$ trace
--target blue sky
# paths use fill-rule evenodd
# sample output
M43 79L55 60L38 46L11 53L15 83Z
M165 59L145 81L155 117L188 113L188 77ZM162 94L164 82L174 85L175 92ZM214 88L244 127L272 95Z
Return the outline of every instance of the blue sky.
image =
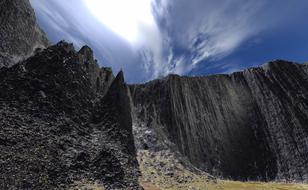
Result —
M131 4L126 4L122 7L123 2L117 0L118 4L110 5L111 0L102 0L93 8L89 7L94 0L51 0L47 1L35 0L30 0L35 10L40 25L53 43L63 39L73 43L77 49L86 44L92 47L98 60L102 66L112 67L115 73L123 68L126 79L129 83L138 83L165 76L171 73L194 76L221 73L229 73L265 63L271 60L282 59L299 62L308 62L308 0L302 0L207 0L143 0L141 5L140 0L130 0ZM136 32L138 39L132 40L124 37L130 32L135 31L133 27L135 22L131 22L130 18L136 19ZM110 25L110 18L116 18ZM104 10L107 14L101 14L100 10Z

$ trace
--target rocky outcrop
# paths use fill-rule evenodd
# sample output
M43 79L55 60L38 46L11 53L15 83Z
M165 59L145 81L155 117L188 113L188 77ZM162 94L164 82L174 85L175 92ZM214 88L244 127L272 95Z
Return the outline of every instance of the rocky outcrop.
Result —
M105 97L100 100L94 108L93 114L91 118L91 122L97 130L104 131L103 135L100 135L101 143L108 147L108 153L115 156L116 162L107 158L104 151L94 162L103 168L96 171L99 175L103 175L107 177L109 184L111 180L111 189L140 189L137 184L139 173L138 162L136 158L136 151L134 143L134 138L132 132L132 123L130 103L128 93L128 89L124 82L123 72L121 70L112 84ZM104 172L105 167L107 167L107 176Z
M0 68L0 147L1 151L0 158L0 189L66 189L73 185L84 181L102 185L107 189L140 189L138 182L139 170L133 141L129 99L127 87L121 71L114 80L112 72L108 67L100 69L93 57L91 48L83 47L78 53L74 50L73 45L65 42L60 42L11 67L11 68Z
M98 64L96 59L94 59L94 57L92 49L87 46L83 46L80 50L78 54L78 61L85 64L85 68L87 72L88 74L89 72L89 78L92 85L98 93L105 94L110 84L110 83L114 78L111 68L104 67L100 68ZM105 84L107 83L108 85Z
M218 176L226 178L246 180L308 180L308 174L308 127L308 79L307 66L283 61L275 61L258 68L254 68L228 75L214 75L206 77L180 77L176 75L171 75L163 79L151 81L145 84L130 86L137 121L143 121L144 127L155 131L162 141L171 141L171 149L178 151L183 155L189 158L190 162L199 168ZM144 143L143 148L149 146Z
M48 47L49 43L43 31L39 27L36 22L35 14L30 4L29 0L1 0L0 5L0 67L7 66L5 67L11 66L19 61L31 56L34 51L39 48L43 48Z
M150 181L160 181L160 176L164 176L173 183L194 183L193 177L197 174L202 176L199 180L203 181L214 178L199 170L208 171L212 174L226 178L245 180L308 180L308 66L282 61L275 61L259 67L228 75L216 75L205 77L181 77L173 75L141 85L131 85L129 90L125 83L122 71L115 78L110 68L100 68L93 56L92 50L85 46L77 53L72 45L63 41L44 50L50 44L36 23L34 13L28 0L1 0L0 5L0 176L0 189L65 189L92 184L108 189L142 189L138 184L139 173L135 144L139 150L139 160L146 173L145 178ZM132 132L132 122L134 126L135 142Z

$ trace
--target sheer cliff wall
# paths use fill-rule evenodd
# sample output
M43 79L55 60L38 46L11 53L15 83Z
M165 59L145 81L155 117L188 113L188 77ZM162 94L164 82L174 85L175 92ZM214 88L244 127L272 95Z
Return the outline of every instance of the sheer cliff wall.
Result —
M180 77L176 75L171 75L163 79L156 80L143 84L130 86L133 101L137 118L145 123L147 127L154 129L164 139L170 140L178 151L189 158L190 162L196 166L215 175L220 175L225 178L263 180L283 179L292 180L308 180L308 167L307 163L308 149L308 66L282 61L275 61L258 68L254 68L228 75L214 75L206 77Z

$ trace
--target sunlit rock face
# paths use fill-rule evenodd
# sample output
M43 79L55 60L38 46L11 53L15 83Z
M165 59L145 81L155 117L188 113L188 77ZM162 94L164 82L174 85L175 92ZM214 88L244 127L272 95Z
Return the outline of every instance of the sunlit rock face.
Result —
M106 189L139 189L138 180L139 172L132 132L130 104L128 89L124 81L123 73L121 72L114 78L111 69L105 68L100 68L93 57L91 48L85 46L78 53L74 50L73 45L65 42L60 42L9 68L0 68L0 162L1 171L0 178L0 189L69 189L72 184L83 181L101 184Z
M12 65L32 55L35 50L39 48L43 48L48 47L49 43L43 31L39 27L36 22L35 14L28 0L2 0L0 3L0 63L0 67L6 66L7 67Z
M308 66L282 61L275 61L258 68L250 69L229 75L216 75L205 77L197 77L193 78L171 75L163 79L155 80L145 84L130 86L137 118L145 123L147 127L154 129L160 136L174 143L177 150L189 158L190 162L202 169L216 175L234 179L248 180L308 180L307 156L308 152Z

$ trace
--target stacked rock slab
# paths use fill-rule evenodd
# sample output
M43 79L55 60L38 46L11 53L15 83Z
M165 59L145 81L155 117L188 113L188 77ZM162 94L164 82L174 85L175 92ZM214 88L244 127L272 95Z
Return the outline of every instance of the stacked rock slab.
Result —
M104 68L100 69L93 57L91 49L84 47L78 52L74 50L73 45L65 42L60 42L9 68L0 68L0 147L1 151L0 158L0 189L67 189L73 184L85 181L100 184L107 189L139 189L138 180L139 172L133 140L128 91L121 71L115 79L110 69Z
M43 31L39 27L36 22L35 14L28 0L1 0L0 3L0 68L4 66L8 67L32 55L32 54L36 49L48 47L49 43Z
M218 176L226 178L246 180L308 180L308 77L307 66L283 61L275 61L258 68L254 68L228 75L214 75L206 77L180 77L176 75L171 75L163 79L156 80L143 84L130 86L133 101L138 120L143 122L148 127L154 129L161 137L175 144L175 149L189 158L190 162L199 168Z

